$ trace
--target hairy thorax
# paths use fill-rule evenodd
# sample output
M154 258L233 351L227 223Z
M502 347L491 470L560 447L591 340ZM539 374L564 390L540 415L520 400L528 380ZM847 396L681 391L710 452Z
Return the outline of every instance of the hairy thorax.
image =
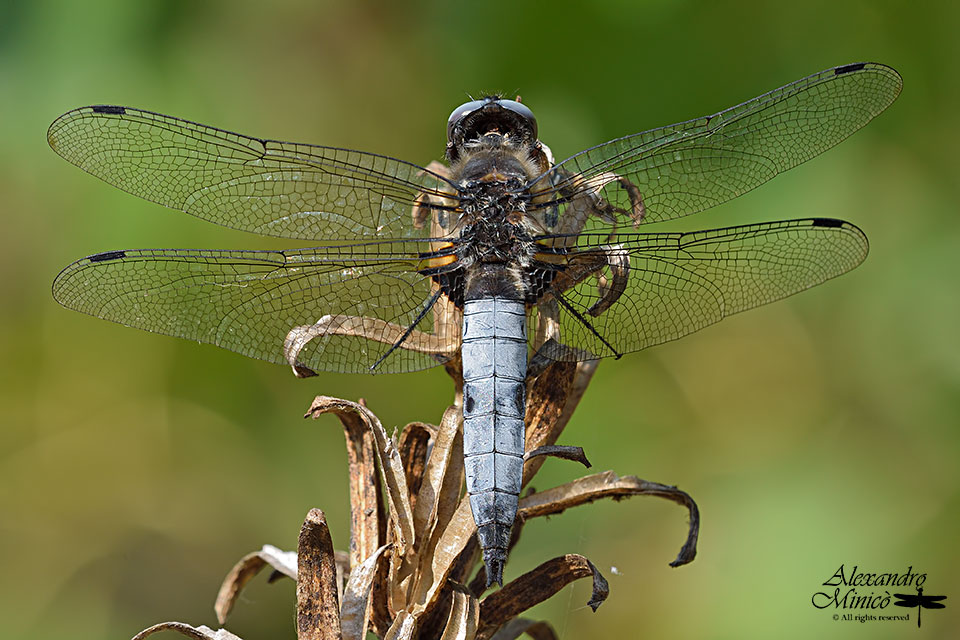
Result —
M460 158L450 167L451 178L461 189L460 233L457 245L457 261L464 270L467 297L495 294L524 299L528 297L528 287L520 273L529 266L535 252L533 237L539 232L534 220L526 214L529 197L524 186L540 173L540 167L531 157L531 150L528 145L514 143L508 136L490 134L464 146Z

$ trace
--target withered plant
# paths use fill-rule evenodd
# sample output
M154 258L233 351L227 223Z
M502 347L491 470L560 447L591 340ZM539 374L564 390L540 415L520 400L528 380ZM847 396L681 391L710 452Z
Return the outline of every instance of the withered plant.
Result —
M315 418L328 412L337 416L343 425L347 444L351 513L350 552L335 551L323 511L310 509L300 531L297 552L285 552L269 545L242 558L226 576L214 605L219 622L223 625L246 584L265 567L272 568L271 581L285 576L297 581L297 640L363 640L369 633L388 640L411 639L510 640L525 634L538 640L557 638L549 623L521 618L523 612L548 598L576 579L590 577L594 584L588 605L595 611L608 595L608 584L596 567L582 555L570 554L554 558L484 596L486 581L469 504L463 485L461 381L456 361L446 367L457 385L456 401L444 413L439 425L411 422L391 438L366 404L318 395L305 417ZM596 362L554 362L528 382L524 484L525 488L548 456L561 457L590 466L581 448L555 444L595 372ZM699 526L698 508L690 496L678 488L605 471L522 497L510 547L515 546L527 519L555 514L598 499L650 495L673 500L689 509L689 534L672 566L684 565L694 559ZM140 632L133 640L140 640L162 630L174 630L197 640L240 640L227 630L167 621Z

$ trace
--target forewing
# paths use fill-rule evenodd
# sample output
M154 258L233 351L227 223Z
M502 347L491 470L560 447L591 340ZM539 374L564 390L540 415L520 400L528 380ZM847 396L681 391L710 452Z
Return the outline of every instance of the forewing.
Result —
M61 115L48 129L48 142L65 159L106 182L135 195L224 226L271 236L309 240L375 238L425 238L431 227L415 217L417 203L440 206L439 198L455 193L452 185L440 176L414 164L379 155L350 150L254 138L155 113L127 107L89 105Z
M730 200L834 146L868 123L892 103L901 90L902 80L894 69L877 63L860 63L824 70L716 114L610 141L567 158L529 186L547 200L569 201L585 195L600 195L632 224L664 221L695 213ZM579 218L575 204L566 206L563 217ZM565 233L579 231L581 225L558 230Z
M405 329L415 321L431 294L430 280L417 274L417 242L390 242L347 247L331 247L286 251L208 251L158 250L115 251L88 257L69 265L55 278L53 295L64 306L108 320L150 331L217 345L253 358L285 364L284 345L287 334L296 327L313 325L325 317L333 318L329 333L312 339L299 354L298 360L309 369L340 372L367 372L396 338L383 330L383 323L364 322L366 337L337 333L346 322L340 317L363 317L388 322ZM441 363L433 355L397 348L373 373L415 371ZM431 312L416 327L429 335L438 330Z
M555 360L593 359L639 350L687 335L732 314L781 299L849 271L864 259L869 249L865 235L853 224L831 219L806 219L758 224L689 233L620 234L614 244L605 244L605 235L583 234L577 240L579 250L588 253L604 252L613 264L629 264L621 277L621 285L614 290L609 283L613 281L608 268L598 272L608 283L602 286L594 274L559 294L573 310L556 304L560 343L546 346L542 355ZM549 296L531 318L530 326L537 326L537 313L547 313L551 304ZM596 316L590 310L606 300L607 308Z

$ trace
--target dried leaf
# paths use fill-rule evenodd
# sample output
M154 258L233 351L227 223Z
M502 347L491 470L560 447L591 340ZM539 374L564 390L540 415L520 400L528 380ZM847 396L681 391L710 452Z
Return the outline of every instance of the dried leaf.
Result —
M461 413L458 407L452 406L445 411L426 466L426 471L416 501L417 506L413 513L413 520L416 533L421 543L430 538L439 517L449 518L458 503L463 471Z
M437 588L442 588L451 565L444 566L445 575L441 577L434 572L435 550L447 527L460 505L460 495L463 484L462 429L462 415L458 406L450 406L444 414L427 466L427 472L417 500L419 513L415 513L418 539L420 540L417 556L404 570L413 572L410 595L407 599L409 603L422 603L424 608L414 611L420 622L429 615L431 608L439 603ZM430 601L421 601L419 597L428 592L432 595Z
M459 584L465 584L471 571L481 558L479 544L476 536L473 536L465 546L463 550L457 558L448 575L448 580L452 581Z
M239 637L223 629L213 630L205 626L195 627L184 623L176 622L164 622L150 627L142 631L133 637L132 640L142 640L155 633L168 630L178 632L183 635L198 640L241 640Z
M342 583L345 579L349 577L350 567L350 559L348 553L337 549L334 554L338 574L338 583ZM292 575L287 571L272 570L267 582L270 584L284 578L290 578L296 581L296 552L284 552L278 549L279 553L290 554L293 563L292 570ZM268 544L264 546L276 549Z
M390 626L394 617L389 608L390 588L389 576L390 572L390 563L382 561L376 562L376 569L370 599L372 603L370 614L370 629L379 637L383 637Z
M398 444L402 464L405 471L410 499L411 507L416 513L416 496L420 489L425 471L430 440L435 437L438 427L420 422L413 422L406 425L401 431Z
M350 578L345 588L340 613L341 632L343 640L364 640L369 621L370 607L369 598L374 579L377 573L380 558L389 545L384 545L352 571Z
M563 430L571 418L573 413L581 400L600 362L599 360L590 360L577 363L576 371L574 377L573 384L568 393L566 401L561 415L557 422L557 426L558 432Z
M535 640L558 640L556 634L551 626L547 623L543 621L533 621L522 618L515 618L502 626L491 638L491 640L514 640L525 633Z
M577 365L572 362L554 362L529 385L526 413L525 447L529 452L541 447L555 444L565 423L560 425L560 420L574 381ZM540 458L536 458L523 466L523 486L527 484L538 471L544 460Z
M397 616L385 635L383 640L412 640L415 636L417 625L416 618L404 610Z
M232 568L223 581L216 600L215 609L219 623L224 624L240 593L249 581L268 565L276 571L297 580L297 556L295 552L285 552L270 545L265 545L261 550L246 555Z
M341 336L361 337L387 345L393 345L405 335L401 348L447 358L457 352L460 343L451 341L442 336L416 331L407 334L406 327L375 318L343 315L324 315L316 324L297 326L290 330L286 336L283 350L285 358L292 368L295 375L302 378L315 376L316 372L298 361L300 352L315 338L334 335Z
M337 575L338 596L342 602L343 589L345 582L350 578L350 558L348 553L338 550L334 552L335 563Z
M540 456L554 457L579 462L589 469L592 466L586 457L584 450L580 447L575 446L553 445L546 445L526 452L523 459L527 461Z
M396 615L407 609L409 588L413 581L412 558L395 553L391 555L387 573L387 581L386 585L388 617L393 620L392 627L395 622Z
M372 602L371 615L369 627L378 638L384 637L392 622L394 616L389 609L389 586L388 582L389 572L389 563L380 562L374 580L371 598Z
M527 450L533 450L542 446L554 444L563 430L569 422L599 364L597 359L577 363L573 368L573 363L552 362L538 378L530 385L528 396L525 446ZM543 459L524 466L523 485L526 486L542 465ZM571 367L574 369L572 381L568 378Z
M687 539L676 559L670 564L674 567L689 563L695 558L699 529L699 513L697 505L689 495L675 487L647 481L631 476L621 478L611 470L585 477L545 491L527 496L520 500L518 517L522 519L557 514L571 507L605 498L619 499L636 495L649 495L668 499L688 508L690 520Z
M376 444L376 450L390 505L390 520L394 530L394 541L396 552L402 557L406 553L408 546L415 543L413 521L405 475L399 453L378 419L370 410L360 404L325 396L316 396L306 417L316 417L324 413L333 412L344 421L345 428L352 429L358 428L354 422L358 417L366 429L373 434ZM370 553L381 544L378 539ZM373 543L368 539L364 542L365 546ZM345 419L351 422L349 428Z
M441 587L446 583L447 577L458 557L465 548L476 530L468 498L464 496L460 501L447 526L443 529L435 546L429 564L421 565L422 573L419 577L417 588L412 595L408 608L414 615L419 616L436 601Z
M485 565L479 567L477 573L468 585L469 590L478 598L487 590L486 569ZM519 520L516 520L515 525L523 521Z
M480 551L477 536L473 535L459 554L448 572L446 580L434 602L420 619L421 637L428 638L439 637L444 627L452 598L453 586L467 584L470 573L480 560ZM475 597L480 595L468 588Z
M418 635L422 638L439 638L446 628L453 600L453 587L459 586L448 579L447 583L442 587L436 601L428 610L418 617Z
M452 357L443 365L446 372L452 379L454 383L454 404L457 406L463 406L463 388L462 359L459 352L453 357Z
M477 599L462 587L458 586L453 589L452 596L452 602L449 615L440 640L474 640L477 631L479 615L479 608Z
M297 578L297 555L295 551L284 551L272 545L266 544L258 553L273 569L294 580ZM342 560L343 552L337 551L336 553L338 565Z
M330 409L322 404L318 405L319 396L313 403L307 415L315 418L325 412L332 411L339 417L344 429L348 460L351 515L350 567L359 565L384 543L385 517L383 510L380 484L377 476L375 435L358 413L345 410Z
M583 556L576 554L568 554L550 560L507 584L500 590L494 592L480 603L480 630L477 636L478 640L488 639L505 623L531 607L549 598L571 582L577 579L589 576L593 577L593 590L588 605L595 611L607 597L609 589L606 581L593 564Z
M306 518L300 532L298 547L297 622L298 640L339 640L341 636L340 628L336 570L333 546L323 512L318 509L311 509Z

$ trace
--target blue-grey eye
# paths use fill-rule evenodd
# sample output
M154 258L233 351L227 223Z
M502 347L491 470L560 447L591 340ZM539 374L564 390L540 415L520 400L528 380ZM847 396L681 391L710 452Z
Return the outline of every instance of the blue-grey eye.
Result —
M453 110L448 119L447 132L448 142L452 139L453 130L456 124L465 116L481 107L485 104L485 100L474 100L463 104Z
M502 99L498 101L500 106L513 112L524 120L532 133L532 137L535 141L538 136L538 131L537 122L532 110L520 102L512 100L504 100Z
M493 97L487 97L479 100L475 100L462 104L453 111L448 118L447 133L448 143L458 144L493 130L506 133L532 141L537 140L538 132L536 118L531 110L520 102Z

